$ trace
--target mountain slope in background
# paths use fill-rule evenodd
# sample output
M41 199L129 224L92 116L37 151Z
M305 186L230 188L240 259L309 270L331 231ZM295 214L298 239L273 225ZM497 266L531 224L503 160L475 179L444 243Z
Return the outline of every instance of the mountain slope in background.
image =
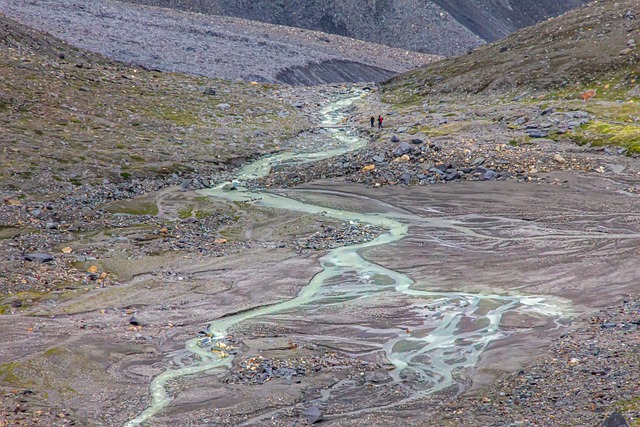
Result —
M558 15L585 4L589 0L538 0L534 1L526 0L483 0L470 2L465 0L431 0L448 12L459 22L486 41L493 42L505 37L519 29L532 25Z
M604 150L608 153L640 156L640 11L640 3L636 0L593 2L581 8L520 31L497 43L476 49L470 54L444 60L421 69L395 77L381 86L382 100L402 110L411 123L430 122L434 128L442 127L437 116L427 119L414 111L437 111L438 101L448 109L457 108L467 112L476 108L475 114L491 126L498 123L498 130L472 126L475 135L480 134L509 136L501 141L505 145L514 143L513 149L521 149L520 143L537 147L547 141L568 142L572 150L579 145ZM563 121L566 112L577 115L577 120ZM434 132L447 135L451 134L451 128L445 128ZM456 122L458 128L465 126Z
M598 81L617 79L607 90L631 91L640 95L640 88L636 82L637 68L640 61L640 52L637 46L640 41L638 22L640 18L640 4L634 0L615 2L594 2L584 7L540 24L524 29L497 43L477 49L470 54L448 59L394 78L384 86L384 90L408 99L431 94L454 93L477 93L518 89L523 90L545 92L571 87L584 88L588 85L596 86Z
M440 58L432 56L303 29L279 26L229 17L214 17L161 8L138 6L110 0L89 0L81 3L71 0L5 0L0 3L0 12L22 23L47 32L73 45L102 54L119 61L138 64L153 69L182 72L229 79L306 85L338 82L381 81L399 73L419 67Z
M224 0L123 0L134 3L174 8L209 14L232 16L253 20L315 30L426 53L449 56L504 37L518 29L557 15L584 4L588 0L540 0L533 2L529 0L481 0L472 2L460 0L350 0L334 1L284 0L269 2L232 1Z

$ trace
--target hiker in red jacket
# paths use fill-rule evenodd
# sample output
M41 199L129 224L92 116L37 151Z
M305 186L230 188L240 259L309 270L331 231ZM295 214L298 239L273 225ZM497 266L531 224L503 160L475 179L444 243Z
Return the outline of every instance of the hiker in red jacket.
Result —
M382 116L380 114L378 117L378 128L380 129L382 128L383 120Z

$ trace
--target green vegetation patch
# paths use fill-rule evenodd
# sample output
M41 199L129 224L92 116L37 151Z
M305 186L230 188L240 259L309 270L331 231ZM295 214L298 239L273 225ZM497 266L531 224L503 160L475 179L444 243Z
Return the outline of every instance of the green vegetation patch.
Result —
M633 124L615 124L599 121L595 121L588 124L582 125L571 138L579 144L590 144L593 146L605 146L610 145L624 147L628 149L630 153L640 153L640 126Z
M14 387L28 387L32 384L26 382L20 372L21 364L20 362L9 362L0 365L0 382Z
M491 125L492 123L486 120L477 120L475 121L459 121L445 124L435 128L424 127L416 128L417 132L409 132L410 134L423 133L430 137L448 136L467 131L471 131L477 128L479 129Z
M150 215L154 216L158 214L159 210L157 205L154 201L146 200L137 200L124 200L113 203L105 207L105 210L112 213L120 213L134 215Z
M594 103L590 104L584 109L595 115L602 120L605 120L613 122L634 123L640 119L640 103L636 102L615 103L613 102L602 102L598 103Z
M618 402L614 404L614 409L622 413L635 413L640 410L640 397L636 397L631 399L623 401ZM640 418L628 422L630 427L635 427L640 426Z
M178 217L181 219L185 219L191 217L193 213L193 208L192 206L188 206L186 207L180 208L177 213L178 213Z
M184 110L172 108L164 108L159 111L159 118L181 127L186 127L194 125L199 125L203 124L202 120L198 116L192 112Z
M15 236L21 233L21 230L18 228L2 226L0 226L0 240L13 238Z
M4 314L9 312L9 305L19 302L22 309L32 306L35 303L43 301L47 299L51 296L51 291L25 291L23 292L19 292L11 295L7 295L0 299L0 314Z
M188 205L181 208L177 210L178 218L183 219L189 218L193 216L199 220L205 219L213 215L213 212L205 210L201 210L192 205Z
M69 352L59 347L53 347L45 351L43 355L48 358L53 357L60 356L65 354Z

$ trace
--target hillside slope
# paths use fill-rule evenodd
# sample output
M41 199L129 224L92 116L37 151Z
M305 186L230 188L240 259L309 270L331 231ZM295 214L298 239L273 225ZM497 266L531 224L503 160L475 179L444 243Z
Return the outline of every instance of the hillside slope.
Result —
M479 1L439 0L422 1L418 0L362 0L332 1L286 0L275 2L243 2L223 0L122 0L135 3L168 7L204 13L239 17L247 19L321 31L415 51L448 56L462 52L488 41L494 41L504 37L518 29L538 22L584 4L586 0L544 0L533 2L526 0L483 0Z
M50 33L78 47L100 53L116 60L143 65L147 68L196 74L220 78L279 83L306 84L384 80L394 75L432 62L436 57L316 32L225 17L213 17L167 9L139 6L108 0L91 0L80 3L72 0L40 0L36 1L6 0L0 3L0 12L24 24Z
M184 177L199 173L209 177L235 158L272 152L282 139L297 134L310 122L290 101L281 101L282 94L268 86L234 83L198 77L148 71L114 62L103 57L76 49L53 38L22 26L0 15L0 143L3 150L0 160L0 191L6 198L38 194L44 197L78 191L88 186L95 185L111 187L110 191L121 193L123 189L140 188L129 184L131 180L158 179L176 179L179 184Z
M638 23L640 16L640 6L636 0L593 2L582 8L523 30L497 43L477 49L470 54L448 59L394 78L383 87L386 93L395 95L404 100L431 94L454 93L479 93L510 90L542 91L574 87L575 92L590 85L595 86L598 80L618 78L608 90L630 91L637 94L639 89L635 81L640 54L635 41L640 42Z

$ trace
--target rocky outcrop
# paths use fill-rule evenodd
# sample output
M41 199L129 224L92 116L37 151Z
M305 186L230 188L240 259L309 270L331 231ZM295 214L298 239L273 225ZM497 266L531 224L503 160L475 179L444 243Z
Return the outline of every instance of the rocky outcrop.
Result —
M383 81L395 75L393 71L374 66L356 62L343 60L330 60L317 63L312 62L307 65L291 67L279 72L276 77L277 81L293 85L312 85L328 83L353 82L360 82L365 81L378 82Z

